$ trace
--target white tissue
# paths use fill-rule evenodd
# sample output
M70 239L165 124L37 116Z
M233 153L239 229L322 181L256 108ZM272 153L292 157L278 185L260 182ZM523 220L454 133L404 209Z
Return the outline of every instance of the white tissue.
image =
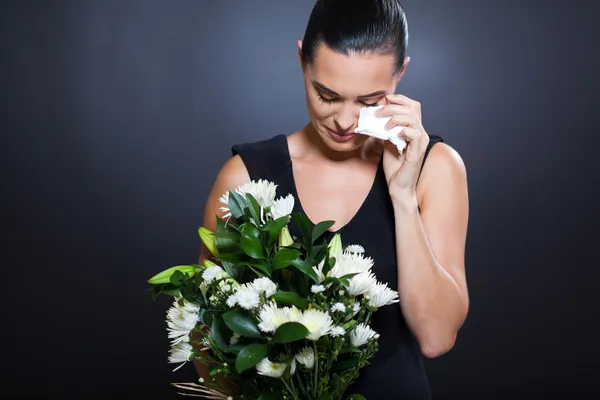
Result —
M394 144L395 144L401 155L406 146L406 142L397 135L405 128L402 126L396 126L389 130L384 129L385 124L392 118L390 117L377 117L375 114L376 111L385 106L381 105L382 106L366 107L361 108L357 127L354 132L370 136L384 140L388 140Z

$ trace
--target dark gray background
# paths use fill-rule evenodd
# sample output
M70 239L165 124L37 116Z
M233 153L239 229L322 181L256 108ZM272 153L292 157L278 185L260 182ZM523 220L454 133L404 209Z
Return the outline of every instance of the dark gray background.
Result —
M258 140L299 129L307 121L301 72L297 59L296 39L302 39L312 0L204 1L3 1L0 21L2 60L1 143L3 254L4 368L2 381L6 394L44 398L176 398L169 381L194 378L191 366L173 374L166 363L168 344L163 320L169 299L151 303L145 281L156 272L171 265L195 262L199 244L197 233L209 188L234 143ZM598 56L594 28L598 14L591 1L492 1L404 0L410 31L409 55L413 58L398 91L422 102L427 132L440 135L461 154L468 168L471 209L466 260L472 308L454 349L444 357L426 361L435 399L529 398L534 395L562 394L567 398L580 398L599 389L597 331L591 327L598 314L598 203L592 196L598 181Z

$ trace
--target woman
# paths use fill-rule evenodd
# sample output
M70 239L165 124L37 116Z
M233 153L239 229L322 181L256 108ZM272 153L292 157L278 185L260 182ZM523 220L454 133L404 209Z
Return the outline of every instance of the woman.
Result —
M372 326L380 335L380 348L371 365L365 368L348 393L361 393L369 399L430 399L429 386L421 357L438 357L451 349L468 310L468 297L464 266L464 258L468 213L468 199L465 167L459 155L438 136L429 136L423 127L419 102L394 92L409 62L407 55L407 25L402 7L397 0L318 0L313 8L303 41L298 42L298 54L304 76L309 123L293 134L272 136L264 140L233 146L233 155L219 172L207 202L204 225L214 230L214 215L220 213L219 195L252 179L267 179L278 183L278 194L292 193L297 198L295 211L302 211L313 221L334 220L328 239L336 232L341 232L344 243L360 243L375 261L374 270L377 277L399 292L400 304L384 307L375 314ZM361 107L384 105L378 115L391 117L387 127L404 126L401 136L408 144L402 156L393 144L354 133ZM208 254L204 248L201 257Z

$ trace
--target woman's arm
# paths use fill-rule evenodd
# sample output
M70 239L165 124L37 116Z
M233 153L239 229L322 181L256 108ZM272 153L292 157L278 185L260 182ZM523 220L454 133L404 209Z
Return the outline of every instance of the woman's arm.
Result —
M220 209L223 205L219 201L220 197L229 190L235 190L239 186L250 180L247 170L240 156L236 155L228 160L221 169L217 175L210 192L205 207L202 226L214 232L216 229L216 216L222 217L223 215ZM208 381L210 379L208 375L209 372L207 366L198 361L194 361L194 363L198 376ZM204 244L202 244L199 253L199 264L203 264L206 258L214 262L211 254ZM226 381L221 381L222 384L226 385Z
M395 218L398 272L399 304L408 324L420 344L422 352L426 357L432 358L444 354L453 347L457 334L467 315L469 303L465 272L464 258L469 209L466 171L462 160L456 151L444 143L438 143L432 147L423 169L416 198L393 199ZM420 202L421 213L417 208Z

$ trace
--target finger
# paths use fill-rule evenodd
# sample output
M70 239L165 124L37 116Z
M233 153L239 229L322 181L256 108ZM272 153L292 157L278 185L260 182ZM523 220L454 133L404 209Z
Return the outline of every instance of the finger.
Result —
M389 94L385 97L391 102L397 104L415 107L420 109L420 103L408 97L401 94Z
M408 114L396 114L392 116L389 120L383 127L388 130L396 126L411 126L415 128L419 128L419 122L418 117L413 113Z
M409 106L402 105L391 103L389 103L376 111L375 114L376 116L381 117L392 116L396 114L409 114L415 111L413 108Z
M423 156L428 143L428 137L422 133L422 131L409 127L403 129L399 136L407 142L406 157L407 162L412 163L418 163Z

